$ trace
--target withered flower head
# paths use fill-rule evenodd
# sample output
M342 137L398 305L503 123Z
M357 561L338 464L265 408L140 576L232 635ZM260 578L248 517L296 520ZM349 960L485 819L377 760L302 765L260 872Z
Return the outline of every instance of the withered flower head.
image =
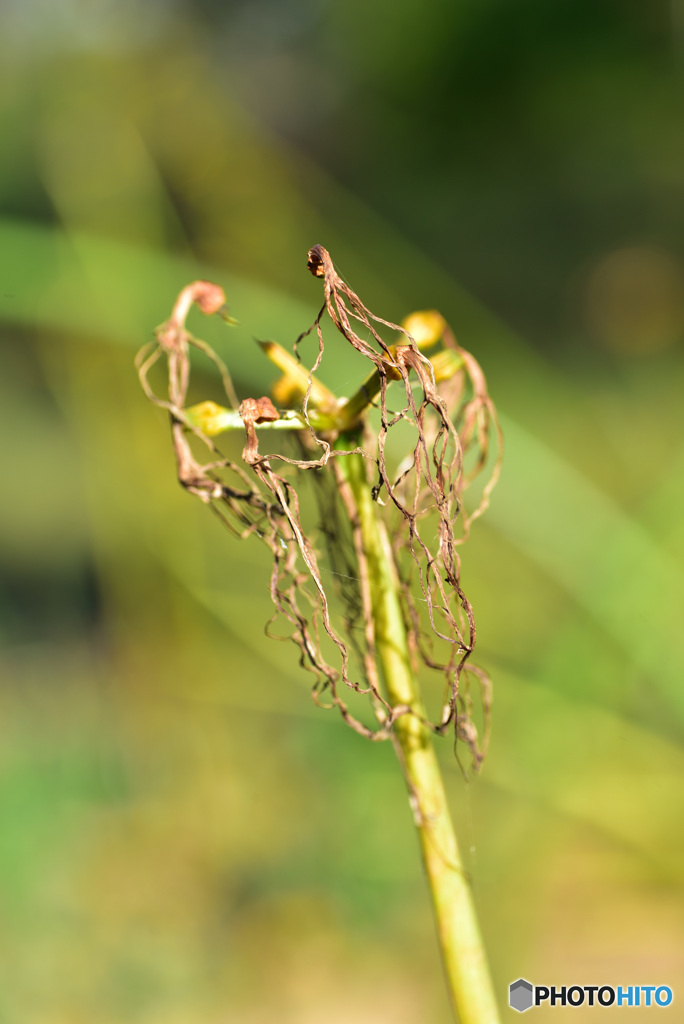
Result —
M398 718L412 714L440 733L451 725L478 765L486 747L490 689L487 675L470 663L476 639L474 612L461 586L459 549L473 520L484 511L499 471L501 433L482 371L473 356L457 344L442 315L433 309L412 314L399 325L373 314L339 276L326 249L317 244L308 252L308 270L324 282L325 305L309 329L296 340L294 356L274 342L261 342L262 349L283 373L273 392L288 408L280 413L269 397L237 399L226 368L210 348L185 332L185 319L193 302L205 313L218 313L224 306L223 290L207 281L196 281L180 294L170 320L157 331L157 342L140 354L139 373L147 395L171 413L179 480L209 505L238 536L258 535L272 552L271 596L277 612L287 622L302 665L315 674L314 695L318 702L326 695L353 729L373 739L390 736ZM382 658L378 659L377 558L387 563L413 673L421 664L441 676L445 688L440 712L429 724L423 705L394 699ZM353 351L360 368L358 390L348 398L336 395L317 377L325 349L321 320L325 313ZM220 369L231 409L207 402L186 409L191 348L200 348ZM322 512L316 542L303 528L299 495L300 474L312 471ZM241 464L228 461L208 435L229 429L245 429L246 439ZM167 398L158 398L148 382L149 371L162 354L168 363ZM343 695L346 688L369 695L374 722L353 714ZM298 344L310 333L318 339L318 355L309 370L299 361ZM398 423L407 424L412 440L400 456L387 443ZM480 688L486 730L481 738L473 720L472 683ZM263 437L286 432L297 448L264 451ZM484 477L474 509L466 508L465 492L478 475ZM332 579L342 601L342 614L332 615L328 581ZM211 456L203 463L195 453L200 441ZM377 427L369 428L369 411L376 409ZM424 352L443 345L431 359ZM326 559L325 586L320 560Z

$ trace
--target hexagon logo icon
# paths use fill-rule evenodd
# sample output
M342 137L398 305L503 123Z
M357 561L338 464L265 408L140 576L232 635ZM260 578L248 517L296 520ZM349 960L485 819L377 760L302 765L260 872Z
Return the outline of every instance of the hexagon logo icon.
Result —
M533 1007L534 997L534 992L533 985L525 979L521 978L510 984L509 989L509 1006L519 1012L523 1012Z

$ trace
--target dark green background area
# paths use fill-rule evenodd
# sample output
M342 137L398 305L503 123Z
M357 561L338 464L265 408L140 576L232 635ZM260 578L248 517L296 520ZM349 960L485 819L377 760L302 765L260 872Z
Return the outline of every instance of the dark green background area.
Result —
M506 440L505 469L489 510L463 551L463 580L478 619L478 658L495 680L492 745L481 776L466 784L446 739L439 748L502 1003L509 982L673 985L683 976L684 647L683 172L684 6L672 3L515 0L328 2L50 4L32 0L0 10L0 415L4 453L0 506L0 1021L45 1024L341 1023L414 1024L449 1019L409 809L390 746L368 744L312 703L293 648L264 638L270 608L264 550L235 541L176 484L165 418L144 401L131 362L186 282L205 275L225 286L236 329L194 315L190 326L227 360L241 395L266 393L275 375L252 339L269 337L289 347L319 309L320 289L304 268L309 246L324 243L347 280L377 314L395 321L414 309L438 307L482 365L501 413ZM321 376L342 395L352 392L364 370L340 339L331 339ZM195 397L219 397L207 373Z

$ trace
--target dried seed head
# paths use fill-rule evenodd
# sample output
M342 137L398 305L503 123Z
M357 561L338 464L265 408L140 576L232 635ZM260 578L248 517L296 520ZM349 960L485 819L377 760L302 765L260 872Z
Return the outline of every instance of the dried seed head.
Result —
M249 398L243 401L240 405L239 409L240 415L244 421L250 420L255 423L278 420L279 416L278 412L269 397L264 396L257 400Z
M257 400L250 398L244 400L239 407L239 413L243 421L247 435L247 443L243 451L243 460L252 466L259 460L258 441L255 424L279 420L279 415L270 398L264 396Z
M207 315L212 315L218 312L224 306L226 301L223 289L217 285L205 280L198 280L191 286L193 290L192 298L202 312Z
M182 485L209 505L237 536L257 535L272 551L271 598L300 652L300 664L315 674L314 698L326 693L349 725L364 736L386 738L400 715L424 713L400 702L392 706L384 694L377 664L371 566L365 549L358 502L373 498L384 507L388 559L392 559L412 660L441 675L447 687L442 712L430 726L439 733L451 725L479 765L486 746L490 701L488 677L470 661L476 639L474 614L461 586L458 546L467 536L470 523L485 510L500 466L500 430L482 371L474 358L457 344L442 316L434 310L415 312L399 326L372 313L339 275L327 251L317 244L308 253L308 270L324 282L325 305L303 337L315 330L319 352L310 370L273 341L259 344L284 375L273 389L276 403L302 409L279 414L270 398L235 400L226 369L210 348L184 330L185 317L194 302L205 314L222 310L224 291L207 281L196 281L180 293L170 318L138 360L141 381L149 397L171 413L178 472ZM316 376L324 354L322 318L326 312L361 364L361 387L348 401L340 400ZM221 373L232 410L207 402L186 409L192 347L214 359ZM310 475L320 500L319 533L326 545L330 569L319 568L317 551L301 520L298 491L302 471L317 470ZM292 428L301 443L299 457L258 449L258 426ZM225 459L208 436L243 424L247 436L240 465ZM370 695L377 722L371 727L353 716L342 695L345 687ZM146 376L160 355L166 357L169 372L168 399L155 396ZM391 430L402 421L410 430L413 450L400 452L386 445ZM480 683L485 736L481 741L472 719L471 679ZM481 473L486 478L476 510L469 512L462 501L469 483ZM333 622L328 581L341 588L343 628ZM194 457L189 431L200 437L213 455L204 466ZM362 431L370 406L376 406L374 430ZM421 351L442 340L444 348L431 360ZM348 466L356 466L357 492L349 485Z
M307 260L307 267L314 276L321 277L325 277L325 263L323 255L325 251L322 246L317 244L309 250Z

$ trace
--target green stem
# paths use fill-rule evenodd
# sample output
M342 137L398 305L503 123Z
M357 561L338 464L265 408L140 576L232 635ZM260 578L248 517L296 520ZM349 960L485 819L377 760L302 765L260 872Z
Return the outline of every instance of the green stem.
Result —
M384 525L379 519L366 474L365 460L359 456L340 457L342 472L354 496L369 574L377 656L382 670L387 697L391 705L408 705L415 713L397 718L393 731L397 753L405 775L433 905L445 971L453 1006L460 1024L498 1024L499 1018L472 895L461 859L430 731L421 723L425 716L417 682L411 667L405 626L398 595L398 584L393 556Z
M379 371L375 369L366 379L358 390L348 400L342 399L338 405L336 413L336 428L342 432L350 431L358 427L362 417L381 392L382 383ZM450 379L464 366L462 356L450 349L446 349L433 356L431 360L436 383ZM387 363L387 380L399 379L399 374L394 372L391 364ZM395 352L392 347L389 352Z

